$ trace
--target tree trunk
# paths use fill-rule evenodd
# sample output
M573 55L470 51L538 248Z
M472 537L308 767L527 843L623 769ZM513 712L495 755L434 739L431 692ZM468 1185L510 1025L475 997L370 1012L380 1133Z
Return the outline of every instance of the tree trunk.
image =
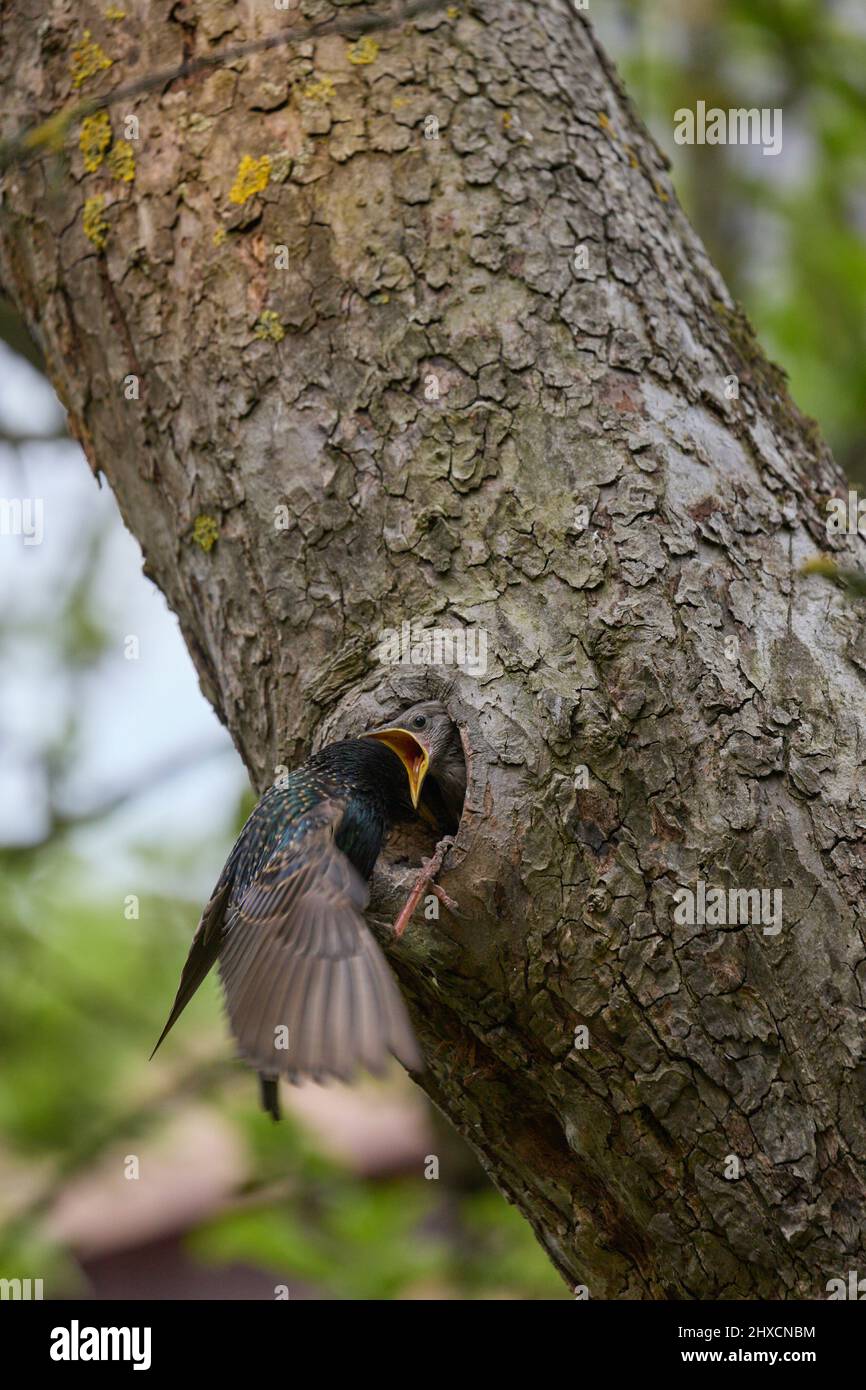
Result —
M678 207L664 165L582 15L567 4L479 0L356 44L337 36L274 51L111 109L115 153L89 172L73 140L71 165L53 155L6 175L0 278L27 318L93 468L108 478L153 577L179 618L205 692L230 730L258 788L316 741L367 727L411 699L444 692L470 748L470 786L458 843L442 881L463 915L416 922L389 955L410 1000L429 1067L421 1083L476 1149L497 1185L526 1215L564 1278L598 1298L824 1297L827 1281L863 1264L866 1069L863 1057L865 641L857 612L837 591L796 571L826 541L823 501L846 486L811 422L799 415ZM5 15L0 76L14 111L3 133L69 99L71 57L85 27L111 63L83 81L84 95L286 22L259 4L127 2L128 19L106 20L103 0L66 7L25 0ZM487 634L487 672L384 664L379 635L406 622ZM700 885L782 891L782 919L689 926L674 894ZM374 898L381 941L411 875L385 865Z

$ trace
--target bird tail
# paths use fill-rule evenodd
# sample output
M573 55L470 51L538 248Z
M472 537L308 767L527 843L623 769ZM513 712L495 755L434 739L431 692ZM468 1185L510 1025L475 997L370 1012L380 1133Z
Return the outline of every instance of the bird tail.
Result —
M205 908L193 938L172 1009L164 1028L151 1054L151 1059L196 991L216 960L221 946L225 915L231 888L231 879L225 883L221 881Z
M278 1089L278 1080L276 1076L259 1073L260 1091L262 1109L271 1116L276 1123L281 1117Z

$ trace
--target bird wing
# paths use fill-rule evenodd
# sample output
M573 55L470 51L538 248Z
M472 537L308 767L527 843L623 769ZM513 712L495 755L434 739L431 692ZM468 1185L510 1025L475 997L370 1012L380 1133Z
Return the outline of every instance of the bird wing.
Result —
M193 938L169 1018L152 1052L153 1056L215 962L220 948L232 880L222 876L211 898L205 907Z
M399 988L362 915L369 899L368 886L334 840L344 809L336 802L325 802L306 818L294 838L272 855L231 914L218 961L230 1023L242 1055L266 1075L350 1078L358 1066L380 1073L391 1052L410 1070L420 1070L422 1062Z

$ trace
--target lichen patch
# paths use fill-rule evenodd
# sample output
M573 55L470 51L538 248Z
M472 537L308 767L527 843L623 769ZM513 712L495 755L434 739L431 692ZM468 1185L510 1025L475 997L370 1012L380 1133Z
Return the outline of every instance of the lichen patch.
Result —
M267 154L256 159L246 154L240 161L234 183L229 193L229 201L241 206L257 193L262 191L269 185L271 174L271 160Z

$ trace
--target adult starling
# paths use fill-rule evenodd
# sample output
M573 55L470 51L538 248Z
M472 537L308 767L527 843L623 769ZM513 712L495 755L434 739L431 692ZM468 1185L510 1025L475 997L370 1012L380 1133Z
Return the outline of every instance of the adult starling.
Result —
M195 932L170 1016L156 1045L155 1052L217 959L230 1025L241 1055L260 1072L263 1106L278 1119L277 1077L349 1080L358 1066L381 1073L390 1052L410 1070L420 1070L422 1062L399 988L362 916L369 900L368 881L390 824L414 816L432 760L448 769L448 798L452 798L452 777L440 711L451 725L443 706L430 702L406 712L416 729L401 724L329 745L264 793L238 837Z

